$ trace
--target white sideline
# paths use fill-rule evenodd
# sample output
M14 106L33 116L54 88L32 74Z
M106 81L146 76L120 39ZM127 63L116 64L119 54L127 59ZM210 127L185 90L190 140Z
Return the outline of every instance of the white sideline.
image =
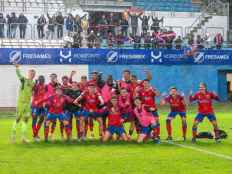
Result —
M227 160L228 160L232 161L232 156L222 154L214 152L213 152L199 148L198 148L191 146L180 144L172 142L166 142L166 143L180 147L187 149L189 149L200 152L213 156Z

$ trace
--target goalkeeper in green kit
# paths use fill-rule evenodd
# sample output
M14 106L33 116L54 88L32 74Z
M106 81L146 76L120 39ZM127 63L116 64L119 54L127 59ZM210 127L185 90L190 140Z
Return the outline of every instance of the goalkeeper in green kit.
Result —
M20 85L19 93L17 102L17 106L16 119L13 124L12 131L11 139L12 143L15 143L16 141L16 130L19 123L21 122L21 139L23 143L27 143L29 142L26 137L27 128L27 124L29 119L31 115L31 100L34 83L33 79L34 79L36 73L35 70L32 69L28 71L28 76L27 78L21 75L21 73L19 69L19 65L15 65L16 69L16 73L18 78L19 78L21 84Z

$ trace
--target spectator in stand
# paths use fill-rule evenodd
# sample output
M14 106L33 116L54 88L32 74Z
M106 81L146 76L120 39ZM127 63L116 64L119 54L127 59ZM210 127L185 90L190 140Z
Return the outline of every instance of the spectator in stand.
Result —
M26 30L27 28L28 20L26 16L22 13L21 13L18 18L19 27L20 35L20 39L25 39Z
M73 43L72 47L75 48L80 48L82 45L82 38L80 33L76 32L75 32L73 36Z
M5 37L4 32L5 34L5 28L6 20L3 15L4 14L0 13L0 38L4 38Z
M120 48L122 47L124 43L124 39L125 39L122 33L123 32L119 32L119 33L120 34L116 35L115 40L117 47Z
M136 12L130 13L132 12L128 12L129 17L130 15L131 23L132 31L132 35L134 38L137 34L138 24L138 19L143 13L144 12L140 12L137 16Z
M18 23L18 19L15 13L13 13L15 12L11 13L10 20L10 38L16 38L16 34Z
M110 31L114 36L115 34L115 28L118 24L118 21L114 20L117 18L117 20L119 20L118 16L116 14L112 13L110 13L108 20L108 24L109 26L108 31Z
M99 22L98 31L100 32L101 36L101 37L105 38L106 36L107 31L108 27L108 22L105 15L103 15Z
M128 36L128 32L129 24L127 19L125 18L127 17L123 17L121 21L120 20L121 29L123 36L126 37Z
M64 22L64 18L61 12L58 12L58 15L56 17L57 33L57 38L59 39L63 38L63 32Z
M157 17L154 18L152 15L152 20L153 22L151 28L151 30L155 31L153 32L158 32L160 29L160 22L163 22L163 18L164 20L163 16L161 19L157 19L159 18Z
M150 49L151 47L151 42L152 44L151 37L151 36L149 32L147 32L143 34L144 42L144 48L146 49Z
M108 32L107 43L108 47L111 48L113 47L114 39L113 34L110 32Z
M91 30L89 35L87 35L87 37L88 45L87 43L88 48L93 48L94 46L95 41L97 38L93 30Z
M75 16L75 20L74 24L75 22L75 26L74 29L75 27L75 32L81 33L83 30L81 25L82 21L86 16L86 13L85 15L81 17L78 15Z
M53 39L54 37L55 32L55 28L56 18L54 14L52 17L47 13L48 23L47 31L46 35L46 39Z
M37 23L37 27L38 37L39 39L43 39L45 35L44 34L44 28L46 24L46 19L44 15L42 15L38 18Z
M204 47L204 39L200 36L202 35L197 35L196 43L197 45L198 50L199 49L203 49Z
M100 48L101 47L102 39L100 33L97 33L94 45L95 45L95 48Z
M194 42L194 35L192 35L188 34L187 37L187 41L189 46L193 46Z
M157 36L156 38L156 34L158 33L154 32L152 34L151 40L152 44L152 48L155 49L159 48L159 42Z
M73 14L68 14L68 18L67 16L65 23L66 29L68 33L68 36L70 36L73 31L74 33L74 19L72 15Z
M224 41L223 37L221 33L217 33L214 39L214 43L215 43L217 49L221 49Z
M142 29L143 33L147 33L147 32L149 28L149 24L150 16L143 15L143 17L139 17L142 22Z
M179 50L180 49L182 48L183 39L182 41L181 36L178 36L176 40L174 41L175 43L175 48Z
M139 49L141 46L141 36L137 35L136 36L132 36L132 39L134 44L133 48L134 46L134 49Z
M11 36L10 32L11 34L10 29L11 23L11 19L9 14L6 15L7 22L6 20L7 24L7 38L10 38L10 34Z

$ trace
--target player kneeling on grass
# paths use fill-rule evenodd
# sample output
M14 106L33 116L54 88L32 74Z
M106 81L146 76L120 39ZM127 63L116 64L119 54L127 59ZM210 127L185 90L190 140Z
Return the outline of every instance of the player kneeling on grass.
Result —
M22 125L22 141L23 143L27 143L29 141L26 139L26 135L27 125L28 121L31 115L31 100L34 83L33 80L35 76L36 72L32 69L28 71L28 78L23 77L20 72L19 67L19 65L15 65L16 67L16 73L21 83L19 91L19 94L17 104L17 108L16 119L14 123L13 123L11 139L12 143L15 143L16 141L16 132L17 126L22 119L21 127Z
M172 140L172 128L171 123L174 118L178 115L181 117L182 123L182 130L184 142L186 139L187 126L186 117L186 107L184 99L184 97L179 94L176 87L171 87L170 90L170 95L165 97L162 101L161 99L161 105L168 104L170 105L171 112L170 112L166 121L166 126L168 134L167 140Z
M155 143L160 143L160 139L158 137L157 126L158 126L157 122L157 118L153 116L149 109L150 108L143 105L141 99L138 97L136 97L134 101L135 105L135 107L134 112L139 122L140 126L141 126L139 135L138 136L137 142L140 143L144 142L147 139L151 136L151 132L153 131L153 134Z
M96 85L92 83L90 83L87 90L84 91L74 102L75 104L79 104L81 101L83 104L83 111L80 113L82 114L80 117L80 127L82 136L81 139L84 140L86 139L85 122L88 118L92 118L96 120L99 124L99 133L100 137L102 137L104 132L103 131L103 123L102 114L100 111L99 106L102 106L104 103L104 101L101 95L97 90Z
M127 141L127 136L123 126L124 119L123 121L120 111L120 109L118 104L118 100L116 96L115 96L111 98L111 106L109 107L108 122L108 127L103 138L104 143L105 142L107 141L115 134L120 137L123 141Z
M74 100L68 97L69 96L64 96L63 93L62 89L58 87L57 89L56 87L55 93L54 95L44 99L38 102L38 103L46 101L46 104L48 108L48 112L47 117L45 123L45 127L44 134L46 143L48 141L49 131L50 124L58 119L59 119L59 121L63 123L67 137L67 140L71 139L70 138L71 132L70 130L69 119L67 119L65 114L64 111L64 105L68 103L72 103L73 101Z
M219 142L219 130L216 118L214 112L212 104L213 100L219 101L219 98L215 93L207 91L207 89L206 84L202 83L200 83L199 87L199 91L194 95L189 96L190 102L197 101L198 103L198 114L195 119L193 124L192 131L193 136L192 141L192 142L196 142L197 132L198 124L202 122L205 117L207 117L213 126L214 127L215 137L216 142Z
M32 105L32 125L33 137L35 141L39 141L40 139L39 135L39 131L43 123L46 113L46 111L44 107L44 103L36 104L36 102L42 100L40 99L44 99L46 95L46 89L45 80L44 76L39 76L38 80L36 80L36 83L34 87L33 88Z

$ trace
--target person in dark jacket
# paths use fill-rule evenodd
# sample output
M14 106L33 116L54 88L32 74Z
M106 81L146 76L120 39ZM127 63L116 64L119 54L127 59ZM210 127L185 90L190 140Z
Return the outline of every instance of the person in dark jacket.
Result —
M37 23L37 27L38 37L39 39L43 39L45 35L44 34L44 28L46 24L46 19L44 15L42 15L38 18Z
M143 33L147 33L147 32L149 28L149 24L150 16L148 16L144 15L143 17L139 17L139 18L142 22L142 29Z
M54 38L55 30L55 28L56 18L54 14L52 17L48 14L47 13L48 23L46 35L46 39L50 39L48 38L53 39Z
M132 34L133 37L137 35L138 23L138 19L143 13L144 12L140 12L138 15L135 13L129 13L131 12L128 13L131 19Z
M25 39L26 30L28 21L27 17L22 13L21 13L18 18L19 27L20 35L20 39Z
M121 31L124 37L127 37L128 35L128 31L129 25L128 20L124 17L120 22L121 27Z
M18 19L15 13L13 13L15 12L11 13L10 20L10 38L16 38L16 34L18 23Z
M3 15L4 14L0 13L0 38L4 38L5 34L4 35L5 31L5 28L6 20Z
M152 15L152 20L153 22L151 28L151 30L155 31L153 32L158 32L160 29L160 22L163 22L163 18L164 20L163 16L161 19L157 19L159 18L157 17L154 18Z
M64 18L61 12L60 11L56 17L57 32L57 37L58 39L63 38L63 32L64 22Z
M174 41L175 43L175 48L177 49L181 49L182 47L183 39L182 41L181 36L177 36L179 37Z
M65 23L66 29L68 32L68 36L70 36L71 32L74 32L74 19L72 15L73 14L69 14L67 18L66 19Z

